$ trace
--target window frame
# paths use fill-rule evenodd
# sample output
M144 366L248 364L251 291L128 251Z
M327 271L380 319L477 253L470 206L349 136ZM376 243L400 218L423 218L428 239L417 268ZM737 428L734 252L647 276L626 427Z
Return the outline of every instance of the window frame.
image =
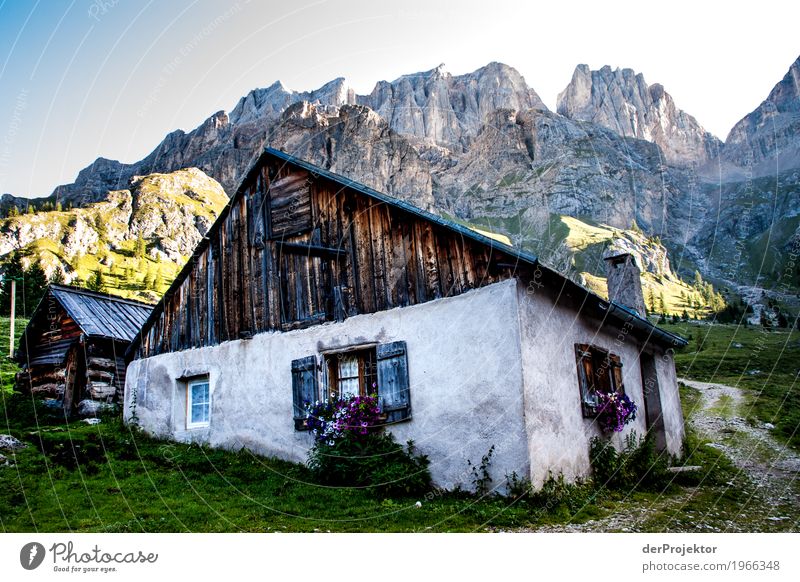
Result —
M377 344L355 346L344 350L322 353L324 361L326 374L323 385L323 397L328 401L332 401L341 396L340 386L339 367L340 358L355 355L358 359L358 375L359 387L358 396L366 396L378 393L377 376ZM374 384L374 390L370 390L369 383L371 379ZM368 366L372 366L372 371L367 370ZM346 379L356 379L352 377Z
M211 386L209 376L190 379L186 381L186 429L190 430L206 428L210 426L212 400ZM192 412L193 404L192 400L193 388L205 384L207 392L207 397L205 402L200 403L207 407L207 420L197 422L193 422Z
M338 377L338 355L361 353L361 372L359 376L359 396L375 394L382 411L381 418L384 426L412 420L411 384L408 369L408 346L404 340L388 342L368 342L321 351L304 357L291 359L293 421L296 432L307 430L306 416L301 414L306 408L306 402L331 402L340 395ZM370 363L375 367L371 373L365 373L365 365Z
M596 398L592 398L602 386L598 386L598 375L595 369L595 362L607 360L608 364L604 369L605 378L603 383L607 385L611 393L626 394L622 374L622 364L620 356L603 347L591 344L575 344L579 392L583 418L594 418L598 415ZM588 366L582 361L588 356ZM584 389L583 382L585 378L587 387Z

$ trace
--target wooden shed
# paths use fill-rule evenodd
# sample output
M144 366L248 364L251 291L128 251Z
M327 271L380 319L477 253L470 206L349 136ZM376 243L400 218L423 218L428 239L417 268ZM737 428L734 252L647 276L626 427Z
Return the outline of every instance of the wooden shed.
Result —
M38 397L58 400L69 413L83 400L115 402L122 398L125 382L125 368L124 353L152 310L150 305L80 288L61 285L51 285L35 310L21 338L16 358L22 368L17 377L17 389L30 392Z

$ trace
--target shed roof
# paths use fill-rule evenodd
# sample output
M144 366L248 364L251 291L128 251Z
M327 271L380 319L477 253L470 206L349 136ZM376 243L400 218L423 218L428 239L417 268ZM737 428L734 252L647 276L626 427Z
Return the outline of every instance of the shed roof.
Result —
M87 336L101 337L128 342L132 341L148 317L153 307L147 304L85 289L61 285L50 285L49 292L62 306Z

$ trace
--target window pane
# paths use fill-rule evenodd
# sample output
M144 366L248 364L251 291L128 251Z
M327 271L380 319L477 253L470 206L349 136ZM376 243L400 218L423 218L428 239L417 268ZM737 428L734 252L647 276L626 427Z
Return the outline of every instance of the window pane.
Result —
M355 396L359 395L359 358L357 354L343 354L339 356L338 363L339 393L341 397Z
M194 384L192 387L192 405L208 402L208 383L202 384Z
M359 396L359 382L358 378L353 378L355 379L340 380L339 385L340 397L344 398L350 396Z
M197 423L204 422L208 421L208 409L207 405L203 404L204 405L193 405L191 411L192 409L192 414L191 423Z
M194 383L190 385L190 417L189 421L191 424L208 423L210 415L210 404L209 385L206 381L205 383Z

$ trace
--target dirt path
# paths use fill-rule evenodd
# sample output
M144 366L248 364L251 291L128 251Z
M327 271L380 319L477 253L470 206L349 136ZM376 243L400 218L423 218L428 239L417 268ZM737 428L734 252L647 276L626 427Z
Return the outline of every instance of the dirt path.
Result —
M754 426L744 420L747 404L741 390L732 386L681 379L681 383L700 392L702 397L700 408L691 419L692 424L702 434L712 440L711 444L722 451L751 481L761 502L763 518L769 521L779 521L790 516L773 515L782 507L797 508L800 504L800 496L798 492L798 477L800 473L800 455L774 438L770 432L772 425Z
M721 450L740 471L735 480L709 495L709 487L705 486L705 498L700 502L701 489L686 488L683 493L658 496L646 502L628 503L623 511L618 511L604 518L583 523L541 527L533 531L556 532L721 531L725 532L796 531L798 527L800 456L771 436L771 425L753 426L744 420L747 404L743 392L736 387L681 379L681 383L700 392L701 398L689 422L700 435L711 441L708 445ZM737 501L731 502L727 497L734 497Z

